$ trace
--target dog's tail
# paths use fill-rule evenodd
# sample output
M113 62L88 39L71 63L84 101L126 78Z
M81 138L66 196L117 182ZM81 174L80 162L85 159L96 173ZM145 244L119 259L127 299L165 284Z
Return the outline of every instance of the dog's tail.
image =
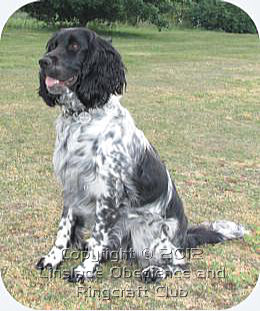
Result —
M222 220L220 221L216 221L212 223L205 222L200 225L188 228L186 242L186 248L194 248L199 245L206 244L213 244L225 241L225 240L238 239L243 237L244 235L250 233L241 225L235 223L231 221Z

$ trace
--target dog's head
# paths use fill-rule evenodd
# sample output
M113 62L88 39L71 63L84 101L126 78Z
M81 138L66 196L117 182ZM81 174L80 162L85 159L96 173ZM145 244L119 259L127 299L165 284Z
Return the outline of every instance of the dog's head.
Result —
M80 101L85 105L87 109L97 106L101 106L108 101L110 94L118 95L122 94L126 84L125 67L118 52L113 47L110 42L100 37L94 32L84 28L70 28L68 29L63 29L54 34L47 44L47 51L39 61L40 67L40 83L39 94L49 106L55 106L60 96L68 89L75 92Z

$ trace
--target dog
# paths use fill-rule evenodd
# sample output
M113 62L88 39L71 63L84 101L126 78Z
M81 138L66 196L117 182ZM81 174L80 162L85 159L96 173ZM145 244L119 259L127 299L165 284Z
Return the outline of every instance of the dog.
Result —
M61 113L57 120L56 129L57 134L53 159L55 173L64 188L64 207L55 242L49 253L38 261L36 268L42 270L46 268L54 269L62 262L66 249L71 246L88 251L89 256L77 267L73 269L66 279L70 282L81 282L95 279L100 264L111 257L103 255L113 251L132 251L139 266L141 278L144 282L156 282L166 278L169 274L184 269L186 262L182 255L182 250L208 243L215 243L237 238L242 238L246 231L242 225L238 225L230 221L218 221L189 227L184 211L183 205L168 171L155 149L149 142L142 131L137 128L130 114L119 102L126 88L126 68L119 53L110 42L99 36L94 32L85 28L68 28L56 32L47 44L47 51L39 61L40 68L39 75L39 94L49 107L60 106ZM84 235L85 228L91 229L91 237L85 242Z

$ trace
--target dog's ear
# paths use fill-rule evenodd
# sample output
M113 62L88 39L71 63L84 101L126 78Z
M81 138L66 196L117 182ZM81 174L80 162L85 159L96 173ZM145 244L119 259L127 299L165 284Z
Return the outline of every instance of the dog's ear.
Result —
M54 107L56 104L56 102L57 96L53 95L49 93L46 87L45 81L45 77L41 71L39 73L39 82L40 84L38 93L43 99L48 106Z
M81 76L79 80L79 84L76 92L78 97L85 106L90 108L97 106L101 106L107 102L111 94L118 95L122 95L126 85L126 80L125 73L126 69L123 63L120 55L113 47L110 42L94 35L88 42L88 49L85 53L85 59L82 70Z

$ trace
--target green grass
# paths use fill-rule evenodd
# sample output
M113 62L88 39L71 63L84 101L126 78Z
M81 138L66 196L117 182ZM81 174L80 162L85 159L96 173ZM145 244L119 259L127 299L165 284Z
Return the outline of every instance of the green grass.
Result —
M39 30L48 28L46 24L46 23L43 22L29 16L27 13L20 10L18 10L18 11L14 13L8 21L6 25L5 24L5 29L9 30L10 29L20 29L22 28L24 30Z
M38 61L51 34L48 30L30 28L23 30L7 27L0 43L0 187L1 191L0 200L1 267L6 287L13 297L24 305L38 309L223 309L236 305L247 297L255 286L259 271L259 202L259 134L260 62L259 41L256 35L238 35L215 32L184 30L172 30L159 33L152 28L132 28L120 26L102 34L113 36L113 44L120 52L128 69L128 90L122 102L131 112L137 124L156 147L171 172L183 201L190 222L199 223L206 220L227 219L244 224L252 233L242 241L233 241L214 246L203 247L203 259L191 261L191 274L190 278L168 279L160 284L173 293L179 289L188 289L188 297L161 297L156 294L157 285L144 285L134 278L123 278L117 279L109 277L109 268L119 264L108 263L103 265L103 279L83 285L86 292L88 287L99 290L112 289L128 289L147 288L147 297L95 298L77 294L78 285L68 284L58 277L49 280L33 268L39 257L48 251L54 238L62 209L61 189L53 175L52 158L55 135L53 123L59 111L47 107L37 95L38 81ZM215 271L225 268L225 278L198 278L195 273L198 269ZM64 262L61 269L69 269L77 264L78 260ZM122 262L120 267L130 265Z

